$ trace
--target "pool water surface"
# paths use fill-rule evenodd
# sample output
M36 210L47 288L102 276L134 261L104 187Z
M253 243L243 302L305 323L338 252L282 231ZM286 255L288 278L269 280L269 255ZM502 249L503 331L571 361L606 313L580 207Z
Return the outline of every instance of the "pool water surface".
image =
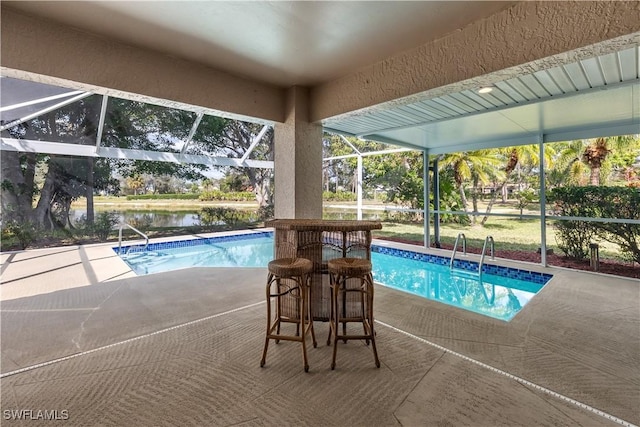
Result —
M372 245L372 256L374 282L388 287L505 321L511 320L542 288L552 275L485 264L480 275L477 263L456 258L453 270L449 266L449 259L445 257ZM273 234L269 232L236 235L149 244L144 250L139 246L128 246L120 248L120 256L136 274L141 275L192 267L249 267L264 268L273 257Z

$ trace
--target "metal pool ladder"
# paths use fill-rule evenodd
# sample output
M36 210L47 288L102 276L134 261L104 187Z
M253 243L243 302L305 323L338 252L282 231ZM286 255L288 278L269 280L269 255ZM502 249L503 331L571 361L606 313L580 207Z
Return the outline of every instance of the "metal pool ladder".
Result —
M141 236L145 239L145 243L143 249L144 250L146 250L148 246L149 242L149 240L148 236L129 224L124 222L120 224L119 231L119 237L118 254L121 254L122 240L123 229L125 226L132 230ZM128 253L131 249L131 247L130 246L126 253Z
M455 241L453 250L450 261L450 269L453 269L453 265L459 242L461 241L462 245L463 253L466 257L467 252L466 251L466 238L464 234L465 233L459 233Z
M489 235L485 239L485 240L482 251L481 259L479 264L478 273L481 277L482 275L482 268L484 261L486 253L487 246L489 243L491 258L491 260L495 260L495 248L494 241L493 237Z

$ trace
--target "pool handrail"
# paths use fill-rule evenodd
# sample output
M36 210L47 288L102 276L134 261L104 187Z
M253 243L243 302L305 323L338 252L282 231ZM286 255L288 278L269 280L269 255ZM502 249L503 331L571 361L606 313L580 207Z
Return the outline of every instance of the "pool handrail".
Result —
M482 253L478 269L478 273L481 278L482 276L482 269L484 262L488 242L490 242L490 249L491 259L495 261L495 247L494 240L492 236L488 235L485 239L484 245L483 246Z
M462 239L462 243L463 255L467 255L466 246L466 238L464 234L465 233L459 233L455 241L453 250L450 261L450 269L453 269L453 267L455 256L457 252L458 244L460 240L461 237Z
M145 234L136 228L127 223L123 222L120 225L119 229L118 248L118 254L121 254L122 240L123 229L125 226L132 230L141 236L145 239L145 244L142 250L146 250L148 246L149 242L149 237ZM127 251L128 254L128 252L131 248Z

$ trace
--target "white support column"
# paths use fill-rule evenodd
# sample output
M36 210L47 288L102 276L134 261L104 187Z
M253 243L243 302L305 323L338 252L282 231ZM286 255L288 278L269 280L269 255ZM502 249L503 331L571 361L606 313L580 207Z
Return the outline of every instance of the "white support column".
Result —
M357 208L357 219L362 221L362 202L363 168L362 164L363 160L363 156L361 152L343 135L339 134L340 138L356 153L357 159L357 176L356 180Z
M429 202L429 188L430 184L429 175L429 157L428 150L425 149L423 152L423 186L424 208L424 247L429 249L430 245L430 228L429 219L430 215Z
M540 135L538 143L539 147L540 168L539 170L540 192L540 208L541 244L541 263L545 268L547 264L546 235L546 193L545 170L544 135Z
M434 246L437 248L441 248L441 244L440 223L441 217L439 212L440 210L440 193L439 189L440 185L439 170L439 160L440 156L435 156L432 169L433 175L433 179L434 207Z
M363 199L362 189L363 185L363 156L358 154L357 161L357 219L362 221L363 211L362 213Z

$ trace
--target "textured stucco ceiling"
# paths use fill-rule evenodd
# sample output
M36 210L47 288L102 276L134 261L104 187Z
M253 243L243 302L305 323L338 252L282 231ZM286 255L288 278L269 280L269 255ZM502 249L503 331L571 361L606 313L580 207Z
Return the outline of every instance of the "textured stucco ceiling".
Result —
M640 18L640 5L632 2L594 2L574 3L539 2L418 1L410 2L172 1L41 1L13 2L3 1L1 6L81 30L76 49L83 48L89 32L126 45L159 52L163 58L178 57L189 61L188 67L202 65L271 87L274 93L295 85L310 86L314 101L309 120L322 123L326 130L437 152L571 138L584 138L624 133L640 133ZM214 88L206 98L219 97L226 89L234 100L240 96L235 85L216 85L208 67L205 80L199 81L196 91ZM157 68L148 74L129 66L145 77L152 74L164 87L177 73ZM186 89L181 85L172 96L150 96L165 102L179 102ZM487 84L497 86L492 95L479 96L476 89ZM128 57L138 65L148 65L147 55ZM273 122L282 120L271 116L247 115ZM127 75L118 68L108 75Z
M133 45L147 48L200 63L247 78L284 87L297 85L310 86L335 78L400 52L439 38L508 7L517 2L446 1L226 1L2 1L3 5Z

